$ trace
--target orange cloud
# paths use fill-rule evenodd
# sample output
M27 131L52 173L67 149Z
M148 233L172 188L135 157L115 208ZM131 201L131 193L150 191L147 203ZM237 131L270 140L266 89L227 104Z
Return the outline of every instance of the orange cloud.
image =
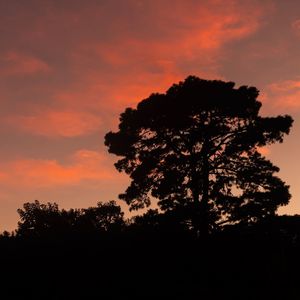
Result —
M56 160L30 159L19 159L14 161L3 163L1 165L0 183L7 185L13 185L17 182L18 186L25 188L31 187L32 188L51 187L67 185L76 185L83 182L90 181L95 182L116 180L118 178L118 174L110 165L111 160L104 153L88 150L79 150L69 158L68 162L64 164Z
M296 34L300 34L300 19L295 20L294 22L292 22L291 26L292 28Z
M266 103L275 110L280 110L284 109L286 113L289 112L294 112L299 110L300 106L300 82L299 78L294 80L286 80L274 83L269 85L264 89L264 93L262 99Z
M249 5L242 6L233 1L228 1L225 6L218 1L195 3L191 4L175 1L172 15L162 3L159 10L154 10L155 2L149 9L142 22L146 29L150 20L153 27L154 37L150 36L147 31L144 36L139 34L139 30L143 31L143 28L136 27L123 35L119 35L111 42L95 40L83 43L72 51L72 58L74 62L74 71L80 78L69 90L58 91L57 99L68 105L74 105L74 101L80 106L104 107L108 109L112 108L118 111L128 105L132 105L153 92L163 92L173 83L183 79L187 75L193 74L207 78L220 78L218 60L221 54L222 48L226 43L247 37L257 31L262 21L263 7L251 6L251 14L248 13ZM110 70L104 76L103 65Z
M9 118L5 121L12 126L19 128L23 131L28 132L32 134L51 137L57 137L55 136L66 137L73 137L93 133L101 128L102 123L100 115L95 115L91 113L87 112L71 111L48 111L44 112L40 112L35 115L31 116L20 116Z
M151 2L151 5L144 2L137 6L135 1L129 1L125 9L132 10L133 18L129 19L127 14L120 14L112 25L106 18L106 13L119 14L109 3L100 9L91 5L85 5L83 10L74 9L70 12L57 12L54 7L48 9L43 18L38 18L35 23L38 28L33 28L27 36L32 44L34 38L41 43L47 43L46 37L57 36L56 44L61 54L68 49L65 76L69 78L68 84L50 87L45 82L45 99L33 103L35 113L21 116L11 116L6 123L23 132L50 137L69 137L87 135L104 127L103 119L107 129L119 113L127 106L132 106L153 92L163 92L173 83L183 79L190 74L206 78L222 78L219 71L219 61L223 54L223 47L226 43L247 37L257 31L261 23L265 5L254 2L247 2L242 6L234 1L228 1L225 6L221 1L191 2L171 1L172 14L170 14L170 3ZM7 58L12 73L32 74L36 72L45 72L51 68L43 61L11 51ZM52 70L49 81L53 83L56 70ZM90 27L86 28L86 22L93 24L95 31L91 32ZM45 21L51 21L54 27L45 26ZM64 30L59 29L55 24L60 24ZM107 32L100 29L107 26ZM76 27L76 35L72 32ZM59 30L54 34L53 30ZM47 106L51 103L51 109Z
M11 52L6 53L2 59L2 63L4 63L4 67L2 68L1 73L3 75L16 75L23 74L27 75L32 74L43 72L47 72L51 70L48 64L42 60L38 58L26 55L16 52L13 51Z
M82 43L80 47L73 50L73 59L83 58L88 65L87 57L107 64L111 67L121 68L116 70L122 80L122 68L126 67L126 71L131 75L149 73L172 74L177 73L181 74L185 73L184 68L202 73L204 68L209 70L210 76L215 76L218 68L218 61L222 53L222 47L229 42L247 37L257 31L261 24L264 13L264 7L259 5L253 5L249 14L250 5L240 6L234 1L229 1L224 5L218 1L196 3L190 4L186 2L175 1L171 15L168 10L163 4L159 3L159 9L154 10L155 6L146 11L140 28L132 29L117 37L109 43L98 40L87 43ZM153 29L151 36L147 30L142 36L139 32L150 26L150 21ZM193 10L193 17L190 16Z

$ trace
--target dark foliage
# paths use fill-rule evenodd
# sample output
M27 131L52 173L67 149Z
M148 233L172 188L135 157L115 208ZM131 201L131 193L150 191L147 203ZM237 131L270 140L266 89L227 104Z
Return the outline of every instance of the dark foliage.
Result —
M62 239L58 228L56 238L46 237L11 235L6 232L0 238L1 269L3 276L1 283L1 299L47 300L62 299L66 300L83 299L185 299L189 300L200 299L234 299L239 300L298 299L300 294L297 275L300 267L299 253L300 247L300 217L274 217L252 226L239 225L229 226L220 233L210 235L205 241L194 238L188 230L176 225L172 228L173 221L171 217L151 210L143 216L137 217L122 226L123 230L116 232L99 230L92 235L88 234L65 235Z
M23 205L23 209L17 209L21 219L18 223L18 228L16 231L17 236L23 237L50 238L56 238L59 236L63 237L67 235L91 234L101 232L108 232L121 230L124 223L123 213L115 201L111 201L104 203L98 202L96 207L92 207L85 209L81 209L59 210L57 203L52 203L42 204L37 200L32 203L26 203Z
M274 214L278 206L287 204L290 197L288 188L282 180L273 174L280 170L258 152L259 148L276 142L282 142L284 134L288 134L292 123L291 116L263 117L259 115L261 104L257 99L258 92L257 88L244 86L236 88L232 82L202 80L196 77L190 76L183 82L174 85L164 94L154 94L139 103L136 109L128 108L121 114L118 132L109 132L104 139L110 153L123 157L115 165L117 169L130 175L131 183L124 194L119 195L133 210L150 206L151 198L157 198L161 210L178 210L180 215L188 221L192 220L195 228L206 232L218 228L219 224L232 223L252 223Z

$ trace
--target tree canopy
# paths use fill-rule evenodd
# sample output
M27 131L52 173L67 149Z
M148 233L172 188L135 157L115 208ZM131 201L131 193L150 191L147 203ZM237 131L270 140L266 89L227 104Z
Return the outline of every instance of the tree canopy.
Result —
M124 193L119 195L120 199L125 200L132 210L149 206L152 200L157 199L157 203L162 210L179 211L186 221L190 220L194 227L207 232L225 223L255 222L267 216L274 214L278 206L287 204L290 198L288 186L275 174L280 170L259 152L259 148L277 142L282 142L284 135L289 133L293 121L290 116L263 117L258 114L262 104L257 99L259 92L255 87L242 86L236 89L234 83L217 80L204 80L191 75L183 81L173 85L165 94L155 93L140 102L136 108L127 108L120 116L119 128L117 132L108 132L104 138L109 152L121 156L115 165L118 171L127 173L131 179L131 184Z

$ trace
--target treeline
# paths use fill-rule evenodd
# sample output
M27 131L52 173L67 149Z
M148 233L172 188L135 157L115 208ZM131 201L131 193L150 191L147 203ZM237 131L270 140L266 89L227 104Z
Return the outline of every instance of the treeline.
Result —
M189 235L194 234L188 220L184 219L180 211L172 211L161 213L156 209L149 209L146 213L129 218L124 218L124 213L119 205L114 201L102 202L98 202L96 206L82 209L60 209L57 203L42 203L37 200L33 202L24 203L23 208L18 209L19 218L17 229L12 232L5 231L0 235L0 239L18 238L23 239L48 239L55 240L67 236L86 237L90 235L99 236L113 234L123 234L130 232L138 232L149 233L152 231L158 234L164 232L170 234L173 232Z
M188 222L183 222L180 214L173 211L160 213L156 210L150 210L143 215L126 219L120 207L113 201L97 204L94 208L61 210L56 203L43 204L36 201L31 203L26 203L18 211L20 218L17 229L12 235L6 232L2 233L0 240L1 270L3 275L0 292L3 299L157 299L218 299L222 298L239 299L298 299L300 292L297 273L300 268L300 216L276 216L255 225L242 224L233 226L228 226L211 234L203 240L196 235Z
M17 229L12 232L5 231L0 234L0 240L12 238L29 239L38 238L49 238L53 240L68 236L85 236L92 234L97 236L113 234L125 234L131 232L140 233L144 235L152 233L156 235L163 234L170 235L175 234L177 238L179 234L195 239L199 238L192 225L192 220L186 216L186 211L178 209L160 212L156 209L149 209L146 213L129 218L125 218L124 213L116 201L98 202L96 206L87 208L77 209L60 209L57 203L44 203L37 200L33 202L28 202L18 209L19 218ZM300 242L300 215L288 216L281 216L275 215L267 218L255 224L243 223L221 226L213 232L212 236L230 235L251 233L254 234L264 234L272 236L280 236L286 239L290 239L293 243Z

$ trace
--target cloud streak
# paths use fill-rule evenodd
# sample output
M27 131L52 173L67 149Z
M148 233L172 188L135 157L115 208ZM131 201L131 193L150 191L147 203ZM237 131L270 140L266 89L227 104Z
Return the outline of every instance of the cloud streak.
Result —
M5 54L1 62L2 67L0 73L0 75L4 76L23 75L31 75L33 74L49 72L51 69L49 65L41 59L31 56L16 52L12 51Z
M284 80L280 81L270 84L265 88L262 99L264 103L274 110L279 112L284 111L287 113L295 113L299 112L300 108L300 80L299 78L291 80Z
M36 115L26 116L16 116L12 118L7 118L5 123L24 131L22 132L49 137L63 137L67 138L90 134L100 130L102 124L101 117L88 112L72 111L51 111L37 113Z
M44 188L73 185L77 185L86 182L105 182L115 180L117 179L117 172L112 169L109 165L110 159L104 153L83 149L77 151L73 154L69 158L67 163L62 163L57 160L37 159L31 159L25 158L7 162L1 162L0 185L13 186L17 181L19 188Z

